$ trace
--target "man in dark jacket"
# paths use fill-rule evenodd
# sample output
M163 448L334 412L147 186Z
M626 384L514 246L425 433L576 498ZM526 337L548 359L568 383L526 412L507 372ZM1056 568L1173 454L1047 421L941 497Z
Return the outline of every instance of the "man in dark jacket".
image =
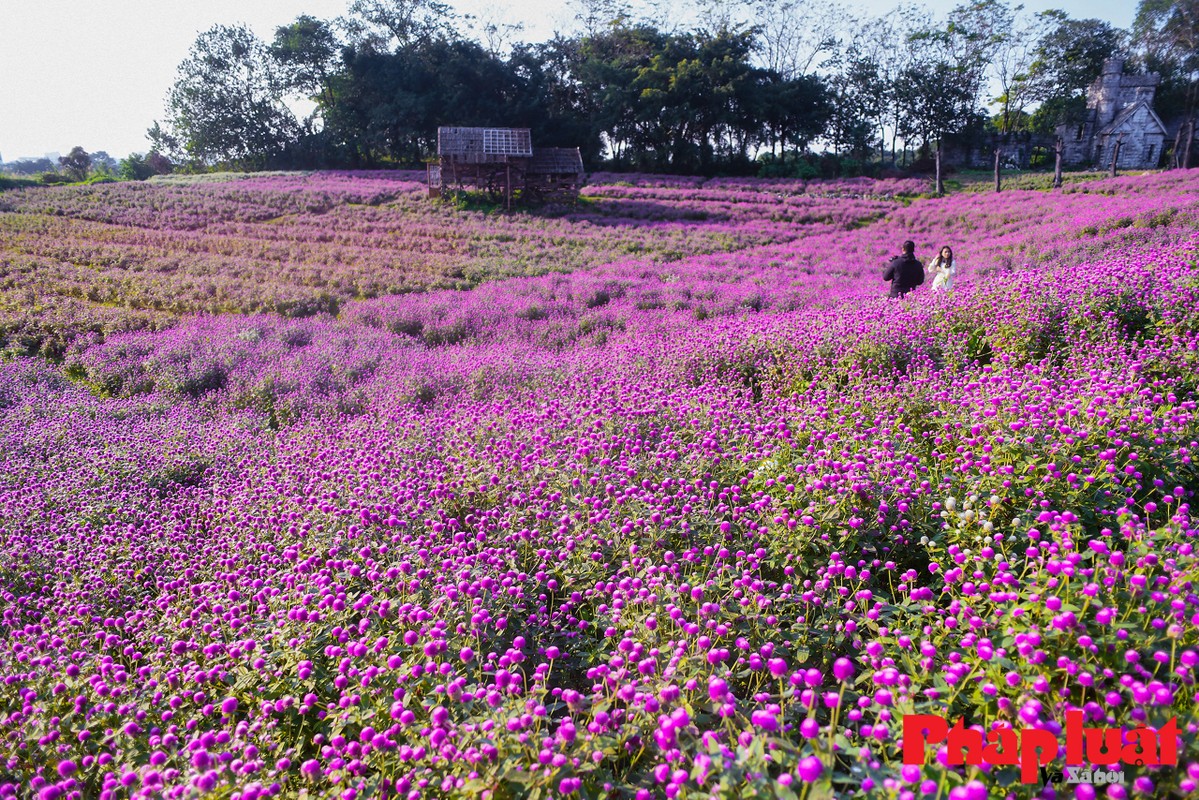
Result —
M914 256L914 242L909 240L904 242L902 249L904 254L891 260L883 276L883 280L891 282L890 297L901 297L924 282L924 269L922 265Z

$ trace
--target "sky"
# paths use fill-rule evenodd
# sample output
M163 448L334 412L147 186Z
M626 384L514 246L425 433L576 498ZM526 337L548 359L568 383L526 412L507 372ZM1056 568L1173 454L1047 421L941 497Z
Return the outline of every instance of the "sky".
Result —
M303 13L328 20L344 14L349 0L57 0L0 0L0 161L66 152L78 144L90 152L102 150L117 158L147 149L145 130L164 116L165 98L180 63L198 34L216 24L246 23L259 37L269 41L275 28ZM573 30L576 5L550 0L450 0L457 9L483 21L524 24L523 40L544 41L556 31ZM1126 29L1135 15L1136 0L1023 0L1027 9L1059 8L1076 18L1098 17ZM879 15L895 7L895 0L846 0L845 4L858 13ZM940 15L958 4L959 0L924 0L919 4ZM675 0L675 13L685 14L689 5Z

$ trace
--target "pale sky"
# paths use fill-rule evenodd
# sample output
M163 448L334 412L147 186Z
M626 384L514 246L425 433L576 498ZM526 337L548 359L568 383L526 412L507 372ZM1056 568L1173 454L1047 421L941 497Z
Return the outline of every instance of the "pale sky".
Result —
M246 23L262 39L270 41L274 30L302 13L329 20L346 12L347 0L53 0L0 0L0 160L8 161L55 152L65 153L77 144L89 151L103 150L118 158L148 149L144 131L157 119L163 119L166 93L197 34L216 24ZM572 30L576 6L562 1L450 0L458 10L490 21L523 23L525 41L544 41L556 31ZM1060 8L1075 18L1100 17L1123 29L1132 23L1137 0L1023 0L1027 9ZM864 14L880 14L896 6L896 0L847 0L846 4ZM939 15L958 4L960 0L925 0L919 3ZM689 4L678 0L672 4L684 14Z

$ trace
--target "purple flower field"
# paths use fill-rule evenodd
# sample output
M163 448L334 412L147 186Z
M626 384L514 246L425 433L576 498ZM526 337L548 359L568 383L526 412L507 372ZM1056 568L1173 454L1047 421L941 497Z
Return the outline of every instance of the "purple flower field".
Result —
M0 193L0 647L0 798L300 797L505 798L1184 798L1199 792L1199 525L1191 507L1199 486L1199 171L1088 181L1060 191L921 197L917 182L799 182L610 176L588 188L579 207L550 215L500 214L429 203L418 184L379 173L265 177L212 183L51 188ZM1090 728L1180 728L1176 765L1116 765L1124 780L1110 785L1022 783L1020 764L966 766L943 744L930 746L923 766L902 763L904 715L938 715L977 729L1042 729L1062 743L1048 770L1064 769L1067 714L1076 710ZM881 267L907 237L923 258L949 243L961 261L953 292L886 300Z

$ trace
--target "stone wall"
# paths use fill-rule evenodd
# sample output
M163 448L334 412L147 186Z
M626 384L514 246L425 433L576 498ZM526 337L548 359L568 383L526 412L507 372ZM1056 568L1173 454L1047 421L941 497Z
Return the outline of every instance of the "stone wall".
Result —
M972 169L988 169L994 167L994 149L1001 148L1001 163L1004 168L1029 169L1035 157L1045 162L1041 165L1053 168L1055 136L1022 133L1005 136L995 135L976 137L968 140L948 136L943 145L942 156L944 165Z

